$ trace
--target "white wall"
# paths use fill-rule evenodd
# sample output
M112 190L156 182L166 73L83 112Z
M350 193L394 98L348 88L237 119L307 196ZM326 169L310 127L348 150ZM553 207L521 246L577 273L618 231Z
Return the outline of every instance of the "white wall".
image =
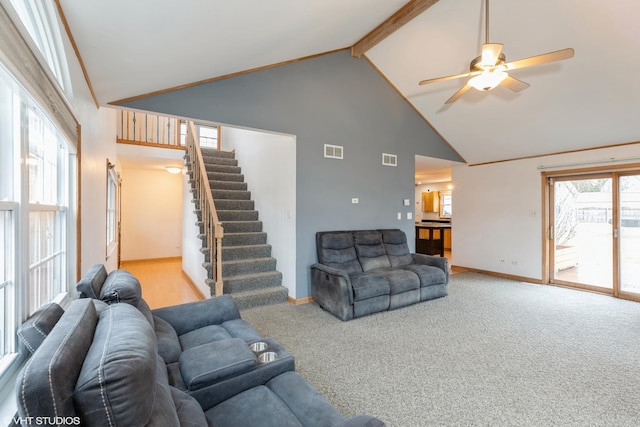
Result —
M122 212L121 221L122 239L121 243L122 249L121 255L123 261L175 257L181 256L182 238L182 174L169 174L166 170L147 169L125 166L122 170Z
M199 228L196 224L198 218L194 212L196 208L193 202L193 195L190 191L189 177L185 174L182 179L182 213L183 217L182 226L182 269L184 272L199 289L205 297L211 296L211 288L206 282L207 276L206 271L202 265L204 261L204 255L200 250L202 246L201 241L198 237L199 232Z
M79 256L80 271L83 275L94 263L103 263L109 272L117 267L116 251L112 256L107 257L106 250L106 204L107 174L106 165L107 159L114 162L116 158L116 111L110 108L97 108L92 97L81 68L66 34L62 31L62 37L69 70L73 93L70 100L81 125L80 182L81 180L80 205L81 220L80 235L76 237L81 240L81 247ZM64 28L60 22L58 28Z
M542 280L542 221L543 217L542 202L541 165L547 171L563 169L575 169L593 166L601 166L612 158L621 159L639 158L640 152L637 145L595 150L478 166L454 166L452 170L454 219L452 225L453 265L460 266ZM595 165L587 162L598 162ZM577 163L581 165L570 166Z
M253 131L228 127L222 127L222 150L227 151L236 150L236 155L255 204L255 209L259 211L259 218L263 223L263 230L269 236L267 241L272 247L272 255L277 261L277 270L283 274L283 286L289 289L289 297L296 298L295 270L296 251L296 136Z

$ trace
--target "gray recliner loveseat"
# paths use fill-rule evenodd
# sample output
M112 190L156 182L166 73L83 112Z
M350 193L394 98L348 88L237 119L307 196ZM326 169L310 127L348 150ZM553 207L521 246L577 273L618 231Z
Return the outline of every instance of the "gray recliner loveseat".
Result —
M311 265L312 287L312 296L320 306L342 320L348 320L384 310L389 310L448 295L449 267L447 258L410 253L405 233L398 229L381 230L335 231L317 232L316 237L318 263Z

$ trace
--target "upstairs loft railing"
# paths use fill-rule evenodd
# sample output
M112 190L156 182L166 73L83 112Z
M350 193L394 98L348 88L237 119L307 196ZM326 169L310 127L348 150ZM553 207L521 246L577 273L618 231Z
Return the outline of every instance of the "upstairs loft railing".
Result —
M207 173L199 143L199 141L194 122L188 121L186 125L187 129L185 144L195 189L195 196L198 204L197 209L199 209L206 239L209 262L212 264L212 278L215 282L215 288L214 292L215 296L223 295L222 267L222 239L224 235L223 227L218 218L214 203Z
M126 110L120 110L118 119L117 142L120 143L140 145L161 146L165 148L171 148L184 150L184 146L181 144L180 129L180 119L173 117L156 115Z
M175 117L158 115L121 109L118 113L117 126L117 143L178 149L183 150L185 146L185 140L187 132L187 124L185 120ZM195 128L200 147L219 148L220 134L220 127L208 124L196 123Z

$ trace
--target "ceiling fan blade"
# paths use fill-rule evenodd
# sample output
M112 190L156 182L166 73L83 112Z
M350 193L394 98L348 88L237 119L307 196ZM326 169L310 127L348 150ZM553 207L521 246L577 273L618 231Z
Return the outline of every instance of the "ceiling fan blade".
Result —
M540 65L547 63L561 60L568 59L574 56L574 49L569 48L564 49L539 55L526 58L518 60L505 64L507 70L513 70L515 69L533 66Z
M431 79L423 80L419 82L419 85L423 85L441 81L451 80L466 77L471 77L480 74L480 72L470 72L468 73L448 76Z
M467 83L445 102L445 104L450 104L454 102L470 89L473 86L471 86Z
M488 67L494 67L497 63L503 47L503 44L497 43L486 43L482 45L481 65Z
M500 83L508 89L514 92L519 92L526 89L530 86L530 84L518 79L511 76L508 76L508 77Z

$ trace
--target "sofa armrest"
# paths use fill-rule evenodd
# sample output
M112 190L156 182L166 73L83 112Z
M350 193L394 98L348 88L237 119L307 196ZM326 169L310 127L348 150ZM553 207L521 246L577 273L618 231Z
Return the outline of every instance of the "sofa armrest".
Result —
M219 325L230 320L240 319L241 317L236 304L232 297L228 295L224 295L214 298L167 307L152 310L152 313L166 321L173 327L178 335L182 335L186 333L206 326L215 325Z
M353 305L354 297L350 279L348 274L341 270L321 264L317 263L311 266L312 286L312 295L315 301L323 308L343 320L349 320L353 318Z
M367 415L357 415L349 418L338 424L332 427L384 427L385 423L378 419Z
M418 264L434 266L439 268L443 270L445 274L446 282L447 284L449 281L449 263L447 258L443 257L429 255L423 254L413 253L412 256L414 264Z

